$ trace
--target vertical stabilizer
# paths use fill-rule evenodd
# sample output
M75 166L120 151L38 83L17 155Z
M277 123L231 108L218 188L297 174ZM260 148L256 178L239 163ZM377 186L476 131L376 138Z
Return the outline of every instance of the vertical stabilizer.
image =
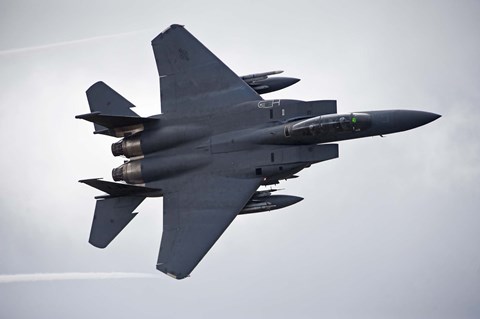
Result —
M103 82L99 81L92 85L86 92L87 97L90 109L92 113L97 112L104 115L124 116L133 117L139 117L131 108L136 106L134 105ZM94 122L96 132L97 131L101 131L106 129L106 128Z
M106 248L112 240L120 233L137 214L132 212L146 197L139 197L127 196L125 197L116 197L97 200L90 236L89 243L98 248Z

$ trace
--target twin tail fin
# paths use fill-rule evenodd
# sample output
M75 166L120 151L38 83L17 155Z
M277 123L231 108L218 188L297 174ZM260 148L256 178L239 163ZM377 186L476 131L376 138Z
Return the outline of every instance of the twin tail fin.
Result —
M145 118L140 116L130 109L135 106L103 82L99 81L91 86L86 92L87 97L91 113L79 115L75 118L87 120L94 123L95 130L93 134L101 134L119 137L127 136L144 130L146 125L157 122L160 119L154 118Z

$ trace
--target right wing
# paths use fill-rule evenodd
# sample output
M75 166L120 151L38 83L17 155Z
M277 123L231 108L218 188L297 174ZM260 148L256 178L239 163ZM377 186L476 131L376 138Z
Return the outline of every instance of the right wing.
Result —
M187 174L175 180L174 184L167 187L175 190L164 194L163 219L163 231L161 245L157 265L157 269L177 279L182 279L188 276L251 198L260 184L261 179L246 179L220 176L209 173L207 169L202 172Z
M258 94L182 26L178 25L172 25L152 40L152 44L160 78L161 104L162 113L176 113L180 116L184 114L208 114L222 108L248 101L263 100Z

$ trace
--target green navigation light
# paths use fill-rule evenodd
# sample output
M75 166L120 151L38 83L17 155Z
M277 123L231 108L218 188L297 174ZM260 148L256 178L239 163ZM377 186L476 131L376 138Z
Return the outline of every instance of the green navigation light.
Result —
M352 123L356 123L357 121L356 117L353 117L352 119Z

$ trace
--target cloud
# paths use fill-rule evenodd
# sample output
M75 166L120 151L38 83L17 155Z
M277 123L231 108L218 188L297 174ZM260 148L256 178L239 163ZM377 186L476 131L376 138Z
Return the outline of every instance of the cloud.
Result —
M99 272L73 272L71 273L44 273L22 274L0 275L0 284L9 283L29 282L48 281L56 281L79 280L88 280L111 279L121 279L156 278L158 279L160 277L155 275L146 273L137 273L115 272L109 272L105 273Z

